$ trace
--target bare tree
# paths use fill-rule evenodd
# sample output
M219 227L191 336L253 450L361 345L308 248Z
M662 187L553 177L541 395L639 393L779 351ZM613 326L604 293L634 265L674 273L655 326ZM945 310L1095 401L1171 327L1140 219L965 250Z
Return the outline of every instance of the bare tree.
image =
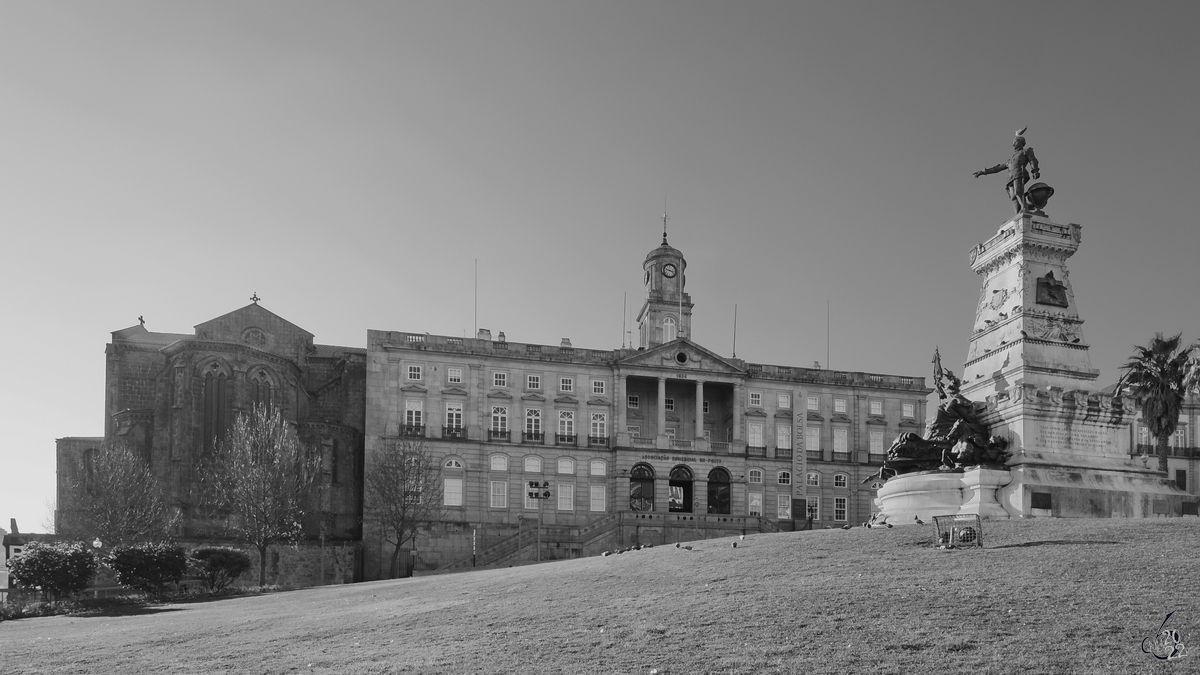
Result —
M139 542L156 542L168 540L180 516L164 499L160 484L147 462L123 441L105 442L100 448L85 455L78 480L74 481L61 504L59 534L79 539L98 539L106 546Z
M418 526L438 518L442 515L442 485L438 466L423 438L402 438L383 442L382 446L372 452L370 468L365 477L366 498L371 507L369 516L377 520L384 532L385 540L394 545L388 574L391 579L397 572L397 565L401 546L415 539Z
M257 405L250 414L239 414L228 434L201 469L201 480L209 506L228 515L227 526L232 534L254 546L259 552L259 585L265 585L266 553L269 547L280 542L297 540L302 536L304 518L313 510L316 494L315 483L320 470L320 456L301 444L291 424L282 419L280 411Z

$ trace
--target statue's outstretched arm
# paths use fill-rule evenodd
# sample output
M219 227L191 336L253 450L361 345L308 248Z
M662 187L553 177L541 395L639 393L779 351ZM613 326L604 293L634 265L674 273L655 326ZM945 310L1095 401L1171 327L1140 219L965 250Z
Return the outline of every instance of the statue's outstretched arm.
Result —
M984 175L988 175L1001 172L1008 168L1007 164L999 164L981 171L974 172L974 177L979 177Z
M1025 149L1027 160L1031 168L1031 173L1033 178L1036 179L1040 178L1040 170L1039 163L1031 147Z

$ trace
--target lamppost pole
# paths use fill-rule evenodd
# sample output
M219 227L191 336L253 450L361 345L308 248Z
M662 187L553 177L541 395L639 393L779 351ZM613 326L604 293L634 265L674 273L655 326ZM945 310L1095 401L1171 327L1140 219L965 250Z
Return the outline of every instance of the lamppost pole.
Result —
M527 493L528 497L534 499L538 500L538 514L537 537L536 543L537 549L537 561L541 562L541 541L542 519L542 501L551 498L548 481L544 481L540 483L537 481L530 481L527 483L529 490Z

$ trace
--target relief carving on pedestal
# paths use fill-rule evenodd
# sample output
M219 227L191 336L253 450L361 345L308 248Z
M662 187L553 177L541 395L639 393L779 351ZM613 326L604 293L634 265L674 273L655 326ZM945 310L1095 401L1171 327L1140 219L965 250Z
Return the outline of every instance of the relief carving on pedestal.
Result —
M1055 278L1053 271L1049 271L1044 277L1038 277L1037 282L1035 300L1037 304L1049 305L1063 307L1068 307L1069 303L1065 284Z

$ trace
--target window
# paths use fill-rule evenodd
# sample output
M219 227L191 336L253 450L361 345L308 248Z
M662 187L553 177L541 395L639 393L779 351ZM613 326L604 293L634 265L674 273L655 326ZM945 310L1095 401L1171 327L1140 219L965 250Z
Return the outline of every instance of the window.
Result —
M524 459L524 471L528 473L540 473L542 470L542 465L541 458L537 456L529 456Z
M791 494L777 494L777 518L781 520L791 520Z
M1175 469L1175 483L1180 490L1187 491L1187 471L1182 469Z
M839 488L846 488L848 485L848 474L839 473L834 475L834 487Z
M526 409L526 417L525 431L526 435L529 440L537 440L542 435L542 418L540 409Z
M636 409L640 407L640 397L637 395L629 395L627 398L627 407L632 409Z
M750 447L764 447L763 430L763 423L759 422L749 422L747 425L747 445Z
M507 373L503 372L494 372L493 375L493 387L507 387Z
M448 368L447 373L447 383L456 384L462 383L463 370L460 368Z
M806 437L805 441L806 445L806 450L810 452L820 452L820 441L821 431L820 427L814 426L808 426L806 429Z
M833 451L836 453L843 453L848 452L848 429L842 428L834 429L834 444Z
M459 469L463 469L464 465L460 459L450 458L444 464L444 468ZM409 458L406 462L412 466L415 462L415 458Z
M203 448L206 453L213 452L218 439L224 438L229 425L230 413L230 400L227 374L223 371L218 363L213 362L204 377L203 424L202 430L203 436Z
M749 401L748 405L751 407L762 407L762 393L757 391L750 391L749 394Z
M791 409L791 395L786 393L779 393L777 396L777 407L781 409Z
M590 433L591 437L599 439L607 437L606 413L591 413L591 424Z
M490 504L491 508L507 508L507 499L508 483L505 481L490 481Z
M542 492L542 488L540 488L535 492L531 488L525 490L524 508L535 510L539 508L539 504L542 500L530 496L530 492L534 492L536 494Z
M408 368L408 380L422 380L422 366L416 365L409 365Z
M573 459L569 458L560 458L557 462L557 472L560 474L569 474L573 475L575 472L575 463Z
M782 449L791 449L792 428L790 425L778 424L776 426L776 447Z
M708 400L704 400L702 404L702 412L707 415L710 411L709 405L709 401Z
M674 411L675 407L674 398L664 398L664 409L667 411Z
M816 396L807 396L807 409L811 411L819 411L819 398Z
M846 413L846 399L842 398L834 398L834 412L841 413Z
M491 430L495 432L507 432L508 428L508 406L492 406Z
M446 427L451 430L461 430L462 426L463 412L463 406L462 402L446 402Z
M590 475L595 476L602 476L606 475L606 460L591 460L589 465Z
M763 497L762 493L752 493L754 492L748 494L749 500L749 511L748 515L753 516L762 516L763 501Z
M834 498L835 506L834 521L847 521L847 505L848 499L843 497Z
M913 403L902 403L902 416L905 418L913 418L915 414L915 407Z
M558 420L558 435L573 436L575 432L574 429L574 415L573 411L559 411Z
M651 466L639 463L631 467L629 483L630 510L637 512L644 512L653 511L654 501L654 484L655 474Z
M459 478L445 478L443 491L444 499L444 505L449 506L463 506L463 494L462 487L463 479Z
M405 426L410 428L422 426L423 408L423 400L405 400Z
M505 455L492 455L490 459L490 470L495 471L508 471L508 457Z
M273 402L271 381L265 371L260 370L250 377L250 399L253 407L263 407L270 408Z
M676 428L672 427L665 428L665 431L667 436L673 441L676 437Z
M627 432L631 437L636 438L640 437L640 425L627 425Z
M541 390L540 381L540 375L527 375L527 389L532 390Z
M565 511L574 511L574 484L570 483L560 483L557 485L558 495L558 510Z
M605 381L601 380L592 380L592 393L595 395L601 395L605 394L606 387L605 385Z
M677 338L677 327L674 317L668 316L663 319L663 342L669 342Z
M590 492L589 510L593 512L602 512L606 511L606 486L602 485L590 485Z
M818 497L808 497L807 499L806 508L808 517L815 521L820 521L820 505Z
M748 482L752 484L761 484L763 481L763 474L762 470L758 469L750 469L748 472Z
M869 405L870 407L870 415L875 416L883 416L882 401L870 401Z
M573 378L565 377L560 379L560 390L563 392L573 392Z
M812 487L820 487L820 474L817 472L808 472L806 475L806 485Z
M791 473L788 471L779 471L777 477L777 483L780 485L791 485Z
M884 431L871 431L869 435L870 437L869 453L873 455L880 455L884 454L883 442L884 438Z

